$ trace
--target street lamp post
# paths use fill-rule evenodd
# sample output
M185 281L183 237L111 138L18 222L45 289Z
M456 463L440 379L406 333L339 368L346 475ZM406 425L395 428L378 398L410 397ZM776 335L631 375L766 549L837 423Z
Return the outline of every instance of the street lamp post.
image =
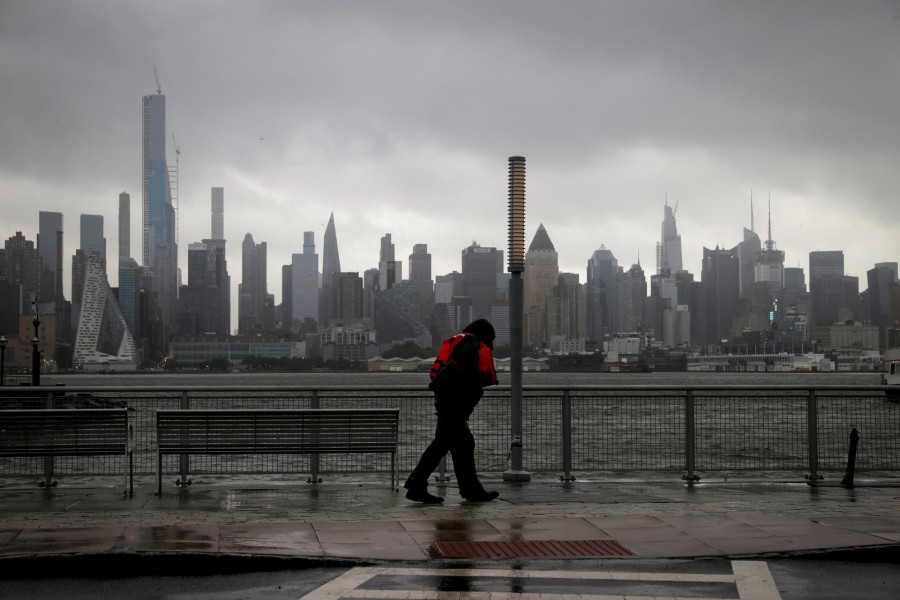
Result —
M522 276L525 266L525 157L513 156L509 158L509 239L508 270L511 275L509 293L510 363L511 389L511 430L510 467L503 475L504 481L530 481L530 475L523 467L523 410L522 387L523 313L524 296Z
M37 311L37 304L34 300L32 304L34 308L34 317L33 321L34 331L34 336L32 340L33 349L32 358L32 386L40 386L40 369L41 359L39 347L39 339L38 335L40 323Z
M5 355L7 344L7 338L4 336L0 336L0 387L5 386Z

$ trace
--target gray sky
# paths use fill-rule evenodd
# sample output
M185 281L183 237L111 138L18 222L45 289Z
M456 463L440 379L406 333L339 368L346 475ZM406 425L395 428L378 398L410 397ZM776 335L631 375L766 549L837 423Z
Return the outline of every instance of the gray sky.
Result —
M167 101L167 125L180 147L179 263L185 271L187 245L210 235L210 186L224 186L229 268L235 288L240 278L240 244L246 232L268 243L268 290L280 301L280 270L302 246L303 231L314 230L320 257L325 224L334 212L343 271L363 271L377 264L380 237L390 231L406 275L413 244L427 242L436 275L460 269L460 251L473 241L507 250L507 157L527 157L527 242L543 222L559 254L560 268L585 277L586 261L603 244L626 269L639 258L648 276L653 273L665 198L674 206L687 269L699 279L703 247L734 247L750 223L750 196L753 192L757 232L766 239L767 200L771 194L773 237L789 265L807 268L810 250L844 250L847 272L862 279L875 262L900 261L900 239L895 221L900 157L900 1L827 2L555 1L183 2L0 0L0 240L20 231L35 240L39 209L64 213L66 270L79 240L79 214L103 214L110 262L116 262L118 193L132 194L132 256L140 257L141 96L155 92L154 65Z

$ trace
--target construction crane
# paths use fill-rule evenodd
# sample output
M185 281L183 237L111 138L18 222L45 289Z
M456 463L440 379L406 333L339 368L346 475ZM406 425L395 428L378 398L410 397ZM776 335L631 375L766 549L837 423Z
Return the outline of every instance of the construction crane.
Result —
M154 64L154 75L157 87L157 94L161 94L161 88L158 77L156 66Z

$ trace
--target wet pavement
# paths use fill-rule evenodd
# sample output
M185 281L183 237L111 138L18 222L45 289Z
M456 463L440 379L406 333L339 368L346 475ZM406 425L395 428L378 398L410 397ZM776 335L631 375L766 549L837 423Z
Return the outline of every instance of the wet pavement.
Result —
M441 506L412 503L382 482L326 482L318 485L197 477L189 488L169 488L157 498L152 479L137 479L134 496L126 499L112 483L73 477L51 489L42 489L29 481L0 481L0 568L43 558L74 559L73 565L98 557L113 560L182 558L244 560L265 558L379 564L391 560L435 565L474 560L589 558L634 559L745 558L863 550L900 554L900 485L857 479L855 489L779 482L753 483L711 482L689 486L679 481L534 481L522 484L486 480L486 487L500 491L500 499L487 503L463 502L454 486L430 488L447 499Z

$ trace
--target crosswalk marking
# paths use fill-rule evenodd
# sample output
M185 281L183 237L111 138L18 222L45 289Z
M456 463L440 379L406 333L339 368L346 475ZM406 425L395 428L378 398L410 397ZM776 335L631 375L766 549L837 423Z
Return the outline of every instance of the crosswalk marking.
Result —
M360 589L370 580L379 575L421 577L425 576L446 577L466 577L474 579L501 578L597 581L606 580L617 581L689 583L734 583L737 589L739 600L782 600L766 563L762 561L732 561L732 574L637 572L604 570L590 571L529 571L505 569L459 568L444 569L399 567L360 567L352 569L304 596L299 600L339 600L347 598L375 599L380 598L419 600L615 600L670 600L678 598L677 593L666 597L612 594L554 594L550 593L469 591L461 592L420 589L388 590ZM733 598L693 598L690 600L736 600Z

